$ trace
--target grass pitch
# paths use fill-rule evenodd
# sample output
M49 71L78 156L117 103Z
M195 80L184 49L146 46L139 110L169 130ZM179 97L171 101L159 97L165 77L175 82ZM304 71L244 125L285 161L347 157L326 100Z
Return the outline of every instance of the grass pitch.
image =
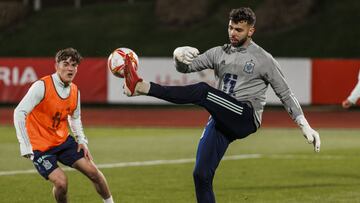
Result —
M255 134L231 144L225 156L229 160L223 160L220 165L215 176L214 185L217 201L222 203L257 202L360 202L360 130L337 129L319 129L322 140L322 148L319 154L314 153L311 145L307 144L298 129L261 129ZM89 146L96 163L100 166L108 181L115 201L132 203L147 202L159 203L163 202L176 203L196 202L192 178L193 160L195 156L197 145L202 129L164 128L86 128L85 132L89 139ZM19 149L14 130L11 126L0 126L0 196L1 202L54 202L51 192L52 185L35 172L24 173L23 170L34 169L31 162L19 156ZM69 183L69 198L71 202L102 202L92 185L83 175L76 171L67 171ZM9 175L5 173L19 171L18 174Z

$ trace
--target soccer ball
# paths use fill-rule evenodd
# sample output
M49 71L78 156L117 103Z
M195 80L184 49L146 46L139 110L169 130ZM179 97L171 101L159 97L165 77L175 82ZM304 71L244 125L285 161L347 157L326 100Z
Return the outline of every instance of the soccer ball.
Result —
M137 54L135 52L128 48L117 48L112 52L108 58L108 60L107 65L110 70L114 76L122 78L124 78L124 75L125 59L127 53L129 55L135 69L136 71L138 68L138 66L139 62Z

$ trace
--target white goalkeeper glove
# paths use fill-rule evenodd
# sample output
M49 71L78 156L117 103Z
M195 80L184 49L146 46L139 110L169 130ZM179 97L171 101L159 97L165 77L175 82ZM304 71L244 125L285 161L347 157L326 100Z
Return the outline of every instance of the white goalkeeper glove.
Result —
M314 146L314 150L315 152L319 152L321 143L319 133L310 127L310 126L306 119L303 115L301 115L296 118L296 122L301 129L304 136L307 140L307 141L310 145L312 143Z
M194 59L195 58L198 56L199 52L199 50L193 47L187 46L182 46L184 47L179 47L175 49L173 53L174 59L178 61L187 65L190 65Z

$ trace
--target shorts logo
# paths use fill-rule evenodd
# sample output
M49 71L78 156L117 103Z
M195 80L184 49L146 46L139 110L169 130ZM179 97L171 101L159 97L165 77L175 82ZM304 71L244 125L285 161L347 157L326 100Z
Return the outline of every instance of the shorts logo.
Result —
M253 60L249 61L248 61L245 63L243 71L249 74L252 74L255 66L255 62L254 64Z
M49 160L46 160L46 158L53 156L51 155L44 155L40 157L36 160L37 162L38 163L34 162L34 164L38 167L39 165L40 164L47 170L51 169L52 165L53 166Z
M43 162L43 160L45 160L47 158L53 156L51 155L44 155L40 157L37 159L38 164L39 163Z
M42 165L46 168L44 169L49 170L52 166L52 164L47 160L43 160Z

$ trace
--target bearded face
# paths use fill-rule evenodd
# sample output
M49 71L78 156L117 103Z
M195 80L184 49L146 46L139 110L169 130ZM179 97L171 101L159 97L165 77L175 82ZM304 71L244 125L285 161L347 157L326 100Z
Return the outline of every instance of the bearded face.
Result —
M229 40L232 45L232 46L237 47L242 46L246 43L247 43L251 40L251 36L252 36L255 30L255 28L247 23L247 21L240 21L236 23L230 19L228 28Z

